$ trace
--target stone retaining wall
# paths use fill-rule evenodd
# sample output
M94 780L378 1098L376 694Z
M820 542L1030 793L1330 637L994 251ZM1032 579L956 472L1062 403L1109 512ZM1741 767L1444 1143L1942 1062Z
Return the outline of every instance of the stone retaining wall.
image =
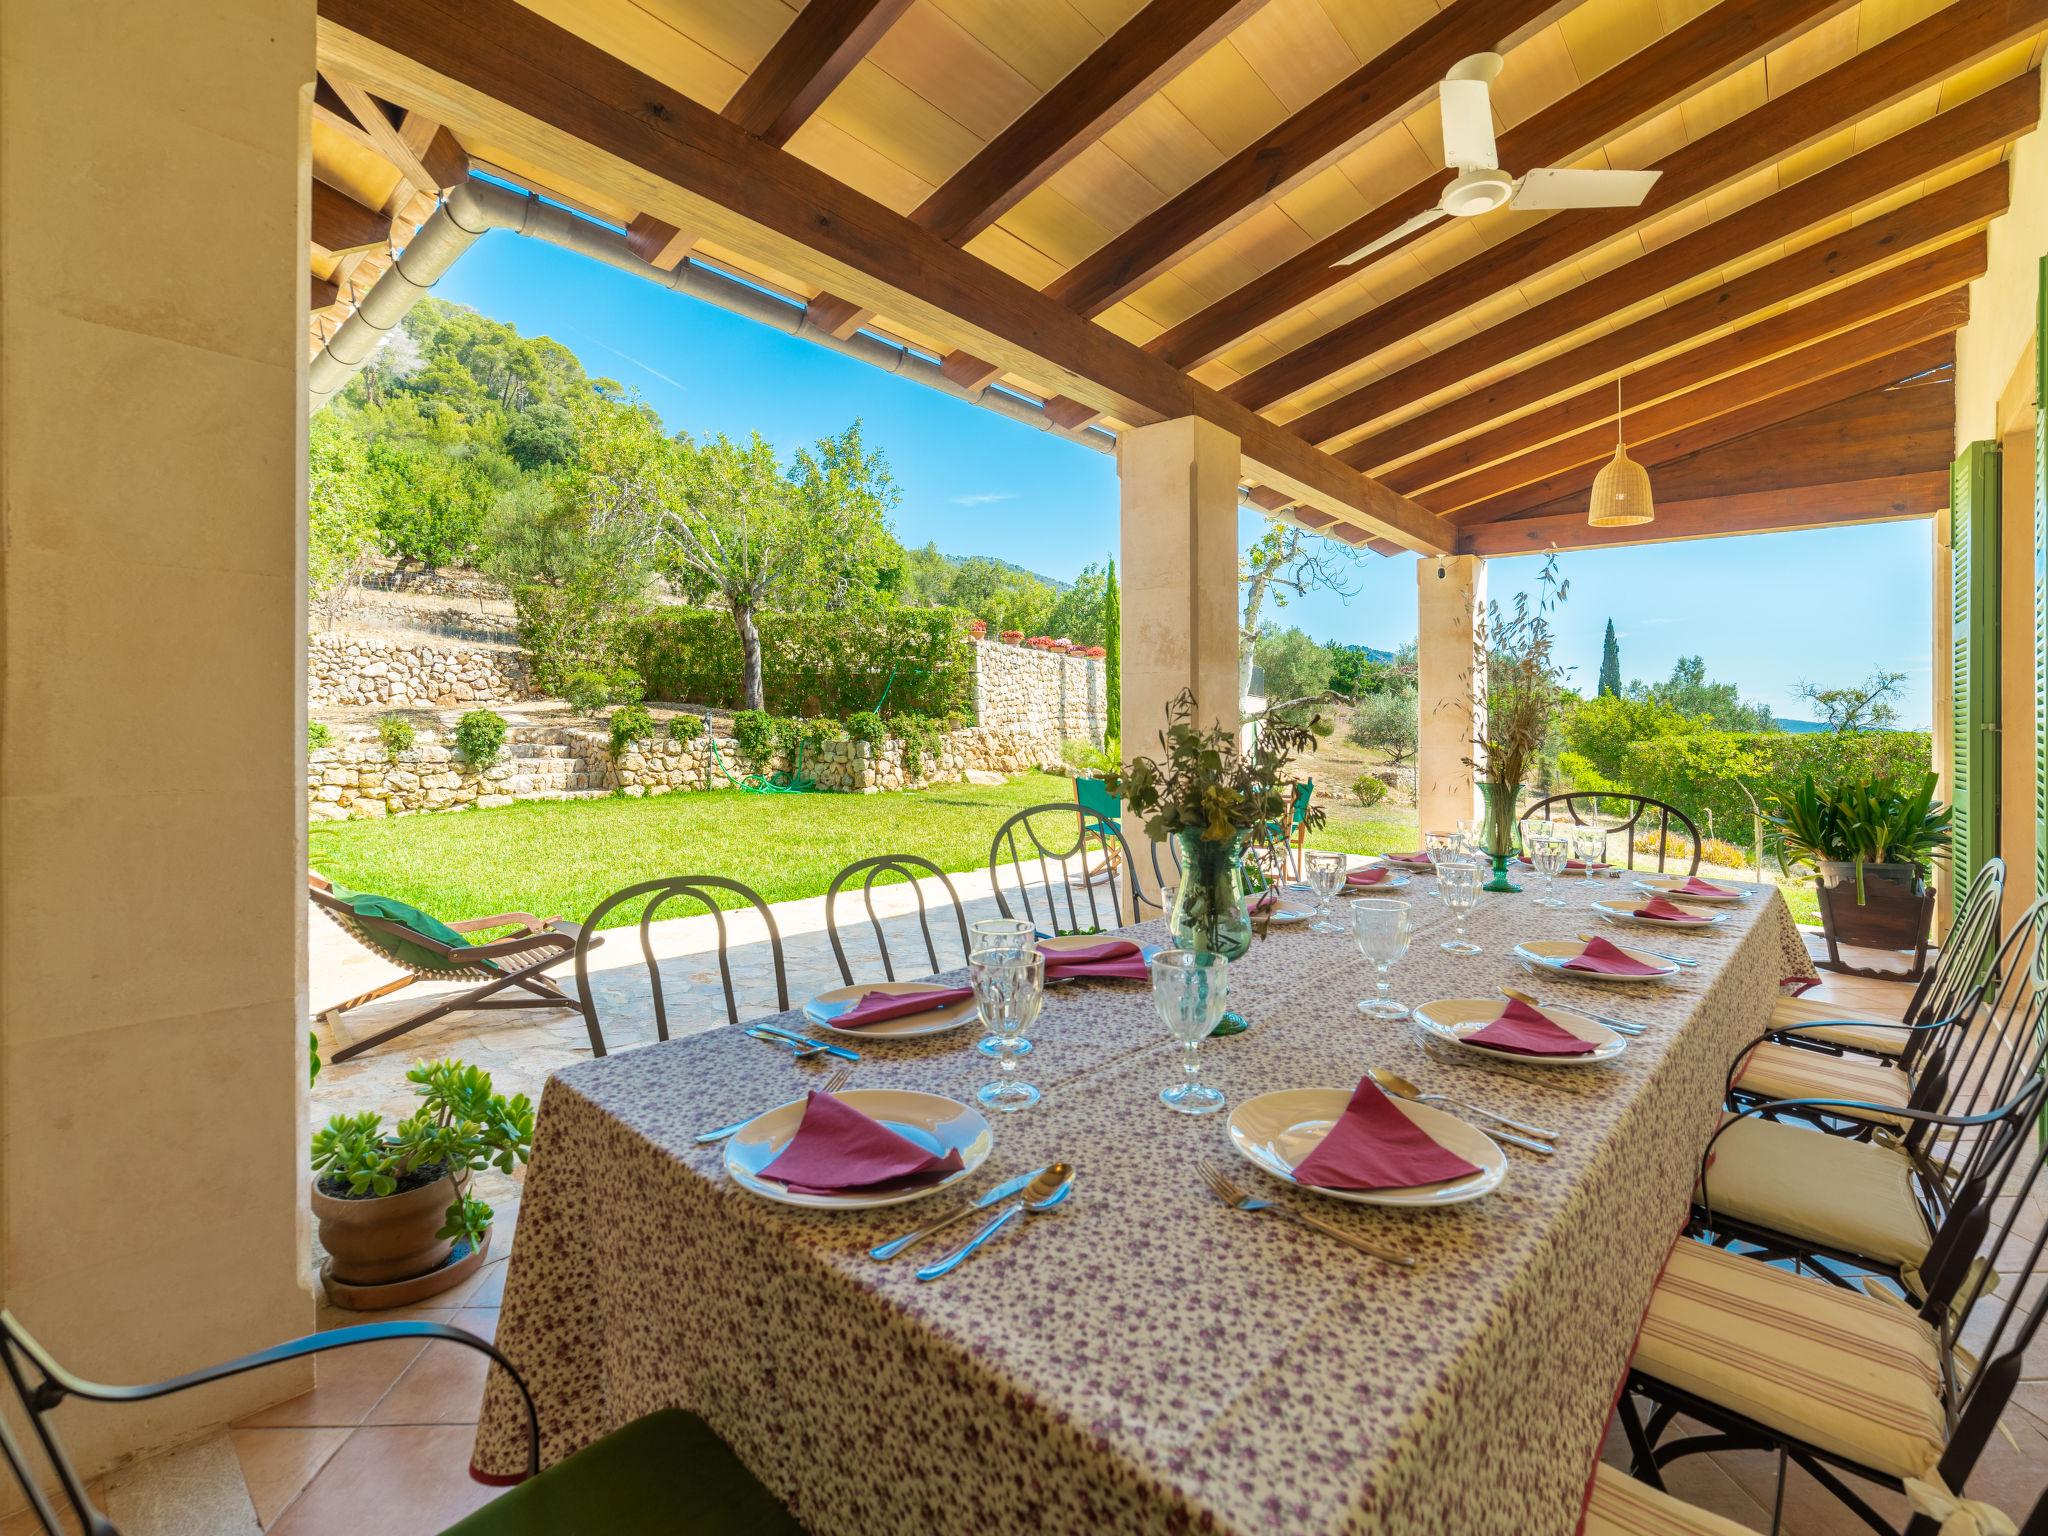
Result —
M524 655L516 650L402 645L343 635L314 635L308 641L308 702L313 705L366 705L415 706L518 701L534 696Z
M973 709L979 725L1026 734L1084 741L1101 746L1107 719L1106 668L1103 660L983 639L975 641Z

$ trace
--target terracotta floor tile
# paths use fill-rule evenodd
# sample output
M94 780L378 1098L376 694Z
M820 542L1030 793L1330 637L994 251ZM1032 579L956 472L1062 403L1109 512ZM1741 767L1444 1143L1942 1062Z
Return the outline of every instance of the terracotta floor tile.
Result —
M25 1505L19 1512L0 1519L0 1536L44 1536L44 1528L34 1514L27 1509ZM78 1536L83 1529L69 1514L62 1499L58 1497L52 1500L54 1506L61 1512L63 1536ZM104 1510L106 1494L104 1483L96 1481L87 1485L87 1493L96 1506ZM16 1500L22 1497L10 1483L7 1487L7 1494Z
M424 1347L420 1342L408 1340L361 1345L334 1351L316 1359L316 1385L312 1390L236 1421L236 1428L298 1428L351 1427L360 1424ZM456 1316L452 1310L419 1308L376 1314L351 1313L323 1307L320 1318L321 1329L396 1318L417 1318L446 1322Z
M268 1528L351 1434L347 1428L234 1429L230 1438L259 1521Z
M379 1425L475 1424L489 1362L480 1352L446 1342L429 1345L402 1375L370 1413L367 1423ZM465 1310L455 1314L454 1323L487 1339L494 1338L498 1312L494 1308Z
M1667 1469L1663 1477L1668 1492L1677 1497L1757 1531L1768 1531L1769 1515L1708 1456L1688 1457ZM1618 1415L1612 1424L1602 1450L1602 1460L1626 1471L1632 1457Z
M1795 1466L1788 1469L1782 1528L1783 1536L1870 1536L1870 1528L1802 1470ZM1764 1511L1762 1525L1767 1529L1776 1486L1777 1462L1774 1454L1761 1451L1711 1452L1709 1458L1740 1487ZM1844 1473L1845 1480L1882 1513L1901 1526L1911 1513L1903 1496Z
M275 1536L433 1536L487 1502L501 1490L476 1483L467 1471L474 1440L474 1429L465 1425L368 1427L354 1431L269 1531Z

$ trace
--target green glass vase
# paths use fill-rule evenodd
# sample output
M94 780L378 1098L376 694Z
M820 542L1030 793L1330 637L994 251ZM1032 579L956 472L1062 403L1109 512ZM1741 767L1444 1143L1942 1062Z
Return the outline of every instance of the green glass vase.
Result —
M1173 833L1179 856L1180 880L1169 924L1170 935L1176 947L1218 954L1232 962L1242 957L1249 949L1254 935L1247 907L1243 868L1248 834L1241 832L1228 841L1205 840L1197 829L1183 829ZM1242 1016L1233 1011L1226 1013L1213 1033L1218 1037L1238 1033L1249 1027Z
M1508 877L1509 859L1514 850L1515 809L1519 796L1520 784L1481 783L1479 787L1483 802L1484 850L1492 860L1492 877L1481 887L1485 892L1518 893L1521 888Z

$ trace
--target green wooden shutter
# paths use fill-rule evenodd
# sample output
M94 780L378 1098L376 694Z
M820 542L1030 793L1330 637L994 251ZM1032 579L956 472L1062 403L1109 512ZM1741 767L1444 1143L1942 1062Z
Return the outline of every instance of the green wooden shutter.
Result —
M1954 808L1953 905L1958 911L1967 899L1975 873L1997 852L1999 669L1999 455L1995 442L1970 443L1953 466L1951 503L1952 613L1952 788Z
M2048 895L2048 257L2043 257L2038 267L2034 441L2033 527L2034 544L2034 587L2035 785L2036 897ZM2048 1127L2048 1106L2044 1106L2044 1127Z

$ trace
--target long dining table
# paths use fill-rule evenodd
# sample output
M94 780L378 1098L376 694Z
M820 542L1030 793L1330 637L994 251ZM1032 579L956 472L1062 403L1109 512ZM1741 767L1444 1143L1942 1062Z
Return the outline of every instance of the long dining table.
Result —
M1346 1532L1561 1536L1573 1533L1642 1312L1687 1205L1733 1055L1760 1030L1785 978L1813 974L1805 947L1776 888L1761 885L1715 929L1609 932L1701 963L1669 981L1621 986L1527 974L1511 953L1519 940L1570 937L1600 924L1587 899L1632 894L1626 881L1559 879L1566 909L1535 905L1535 892L1483 896L1468 925L1482 955L1445 954L1450 919L1427 874L1387 895L1412 902L1413 946L1391 975L1399 1001L1492 996L1502 983L1644 1024L1615 1060L1571 1067L1451 1064L1423 1048L1413 1024L1368 1021L1354 1007L1373 982L1350 938L1276 926L1230 969L1231 1000L1252 1028L1202 1045L1203 1076L1236 1103L1279 1088L1352 1088L1369 1066L1559 1132L1554 1158L1510 1149L1505 1183L1478 1201L1426 1211L1342 1203L1282 1185L1235 1153L1223 1113L1193 1119L1158 1102L1181 1068L1144 983L1095 982L1049 989L1022 1067L1043 1101L994 1122L995 1149L971 1188L1060 1159L1077 1170L1072 1199L1012 1225L951 1275L921 1283L915 1267L971 1227L888 1264L866 1250L943 1212L956 1195L855 1213L797 1209L745 1192L695 1134L798 1097L827 1070L726 1028L561 1069L544 1089L496 1340L534 1392L546 1463L645 1413L677 1405L701 1414L811 1532ZM864 1041L850 1087L918 1089L968 1102L994 1072L973 1025L919 1041ZM1227 1209L1197 1176L1205 1156L1257 1194L1318 1215L1418 1261L1398 1270L1295 1224ZM493 1370L478 1429L475 1470L497 1478L523 1469L524 1419L512 1385ZM1156 921L1124 931L1149 943L1166 938Z

